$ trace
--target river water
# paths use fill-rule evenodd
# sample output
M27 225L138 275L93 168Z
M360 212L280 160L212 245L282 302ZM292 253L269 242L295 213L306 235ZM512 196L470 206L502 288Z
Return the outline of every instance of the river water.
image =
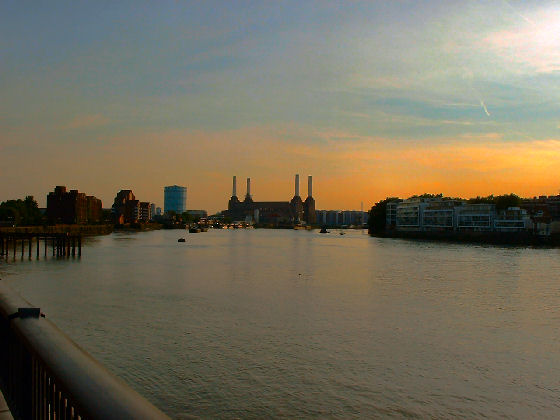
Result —
M324 418L405 417L434 418L465 417L560 418L560 249L512 248L373 238L359 231L322 235L315 231L267 230L219 230L196 234L176 230L139 233L119 233L89 239L80 258L0 262L0 277L41 310L80 345L173 418ZM187 243L176 242L183 235Z

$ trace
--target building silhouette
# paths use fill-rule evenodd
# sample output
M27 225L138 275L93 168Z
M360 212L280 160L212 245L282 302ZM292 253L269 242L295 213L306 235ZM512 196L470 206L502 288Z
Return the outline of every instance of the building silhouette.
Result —
M140 203L138 199L137 201L132 191L133 190L120 190L116 196L112 208L113 218L115 224L122 224L137 223L140 216Z
M151 204L148 202L140 202L139 205L139 218L138 216L139 221L146 223L150 221L152 219Z
M247 188L244 200L240 201L237 195L237 189L236 176L233 177L233 188L232 195L228 203L228 210L224 211L224 215L234 221L243 221L252 222L260 224L280 225L306 223L309 224L314 224L316 220L315 211L315 202L312 196L312 177L308 177L308 196L304 203L300 197L299 184L299 175L295 174L294 197L289 201L276 201L266 202L254 201L251 192L251 179L247 177Z
M175 185L171 186L164 186L164 214L172 211L179 215L183 213L187 210L187 188L182 186Z
M102 201L93 196L89 196L76 190L67 191L66 186L56 186L54 190L47 195L47 218L49 223L54 224L77 224L98 223L102 217Z

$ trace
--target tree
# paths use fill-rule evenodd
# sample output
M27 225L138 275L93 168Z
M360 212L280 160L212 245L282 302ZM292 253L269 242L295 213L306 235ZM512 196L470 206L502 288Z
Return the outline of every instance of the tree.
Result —
M446 199L444 198L442 193L438 194L424 193L420 195L414 195L408 198L411 199L433 199L437 198L442 199Z
M511 193L511 194L502 195L498 196L490 195L486 197L482 197L478 196L476 198L472 198L467 201L471 204L494 204L498 212L505 210L509 207L519 207L522 203L522 199L515 194Z
M493 199L496 206L496 210L499 212L505 210L509 207L519 207L523 202L521 198L515 194L511 193L511 194L497 196Z
M24 200L19 199L15 200L9 200L0 204L0 220L10 222L16 225L25 226L42 224L42 216L37 203L32 196L26 196Z
M371 209L369 213L368 229L370 233L380 233L385 231L386 223L386 213L387 203L398 200L398 198L393 197L389 197L375 204Z
M494 201L495 199L493 195L490 195L486 197L477 196L476 198L472 198L468 199L468 203L471 204L494 204Z

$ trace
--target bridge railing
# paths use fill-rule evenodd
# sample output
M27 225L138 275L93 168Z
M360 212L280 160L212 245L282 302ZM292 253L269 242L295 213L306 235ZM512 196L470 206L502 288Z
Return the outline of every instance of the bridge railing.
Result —
M91 356L78 346L34 307L0 281L0 387L15 419L168 419L168 417L109 371Z

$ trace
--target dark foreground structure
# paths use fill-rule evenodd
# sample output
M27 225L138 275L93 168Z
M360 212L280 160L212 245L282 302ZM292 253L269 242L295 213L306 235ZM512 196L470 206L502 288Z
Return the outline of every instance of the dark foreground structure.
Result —
M51 322L36 308L0 282L0 388L15 419L168 419L168 417L115 376L78 346Z
M295 180L294 197L289 201L259 202L253 200L251 193L251 185L250 178L247 178L247 191L243 202L237 196L236 176L233 177L233 188L232 195L228 203L228 210L224 211L224 215L234 221L242 221L264 225L280 226L281 225L297 225L303 223L310 225L316 224L315 201L312 195L312 176L308 176L308 197L303 201L300 196L299 189L299 175L295 174Z
M30 260L35 252L37 260L40 258L41 250L41 242L43 243L42 247L45 258L49 254L48 247L51 246L53 256L60 257L76 256L80 257L82 252L82 236L78 234L71 235L70 233L49 233L43 232L39 233L9 232L0 232L0 258L8 258L12 253L14 261L21 250L21 260L26 253Z
M98 198L81 193L77 190L73 190L67 191L66 186L56 186L54 190L47 195L47 217L50 224L78 224L97 223L101 221L102 217L102 202Z

